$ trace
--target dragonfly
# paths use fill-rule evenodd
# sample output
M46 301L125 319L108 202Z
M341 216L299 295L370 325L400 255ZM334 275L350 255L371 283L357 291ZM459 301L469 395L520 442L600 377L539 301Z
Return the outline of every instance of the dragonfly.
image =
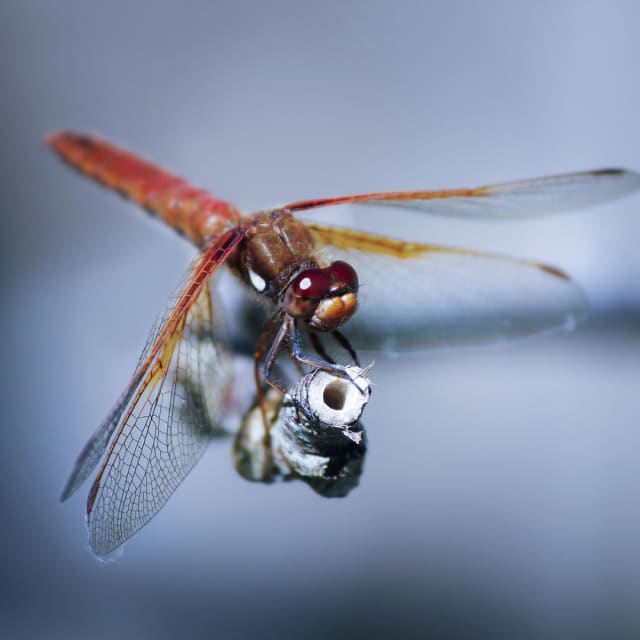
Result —
M253 370L258 400L269 385L284 394L273 368L282 353L300 367L318 368L345 377L346 366L329 355L323 340L339 346L356 365L359 350L401 351L509 340L551 330L572 328L585 314L587 302L580 288L561 269L536 261L392 238L368 232L301 220L299 214L339 205L394 207L450 218L519 220L599 205L640 189L640 174L626 169L602 169L471 188L380 192L303 200L245 215L227 201L98 136L65 130L48 136L47 143L68 165L147 210L186 238L199 250L167 307L153 327L129 383L79 455L60 499L67 500L98 466L86 505L89 541L96 555L108 554L147 523L156 514L199 459L215 426L221 422L230 383L225 370L225 354L216 339L217 306L211 284L215 274L224 266L269 306L271 315L255 345Z

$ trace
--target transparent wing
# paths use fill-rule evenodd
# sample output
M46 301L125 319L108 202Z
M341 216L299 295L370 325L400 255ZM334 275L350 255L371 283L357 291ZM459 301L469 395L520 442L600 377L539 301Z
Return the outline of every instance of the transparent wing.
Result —
M234 229L215 241L194 262L183 284L152 332L128 387L81 453L63 494L63 499L71 495L94 468L111 440L110 448L91 490L87 506L90 543L97 555L108 553L147 522L158 510L196 462L217 419L215 401L205 403L204 392L207 398L223 393L226 371L222 365L224 356L213 336L213 312L208 280L242 237L241 229Z
M383 350L389 352L504 341L550 330L571 328L586 314L587 303L580 289L561 271L540 263L518 260L490 254L394 240L385 237L310 223L319 245L324 246L329 257L348 261L357 270L360 280L359 309L343 329L354 348Z
M223 405L208 402L208 397L224 397L231 373L224 353L214 341L212 331L211 299L208 286L200 293L179 329L173 352L163 377L147 385L132 407L127 410L119 432L91 491L88 508L88 522L90 545L97 555L102 555L117 547L150 520L158 511L196 463L223 417L215 411Z
M320 207L344 204L363 204L409 208L436 215L474 219L517 219L563 212L597 205L623 196L640 189L640 174L624 169L602 169L591 171L559 175L485 186L479 188L432 191L404 191L372 193L294 202L281 208L296 212Z

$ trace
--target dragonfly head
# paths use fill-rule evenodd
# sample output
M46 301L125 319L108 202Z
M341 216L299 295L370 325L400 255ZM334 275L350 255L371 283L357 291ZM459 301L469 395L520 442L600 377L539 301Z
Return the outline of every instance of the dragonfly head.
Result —
M336 261L326 268L312 268L301 271L290 283L285 292L283 300L284 308L290 316L304 320L310 328L320 331L334 331L352 316L357 307L358 278L356 272L347 262Z

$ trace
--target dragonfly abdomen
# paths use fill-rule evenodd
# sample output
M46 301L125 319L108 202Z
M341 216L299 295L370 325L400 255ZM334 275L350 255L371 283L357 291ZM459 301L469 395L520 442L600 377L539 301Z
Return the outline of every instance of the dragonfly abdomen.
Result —
M47 142L60 156L63 160L83 174L93 178L110 189L135 202L159 217L168 225L191 240L195 245L202 246L207 239L218 233L225 227L239 219L240 213L231 203L213 196L205 190L193 187L185 180L135 155L125 151L97 137L69 132L61 132L48 137Z

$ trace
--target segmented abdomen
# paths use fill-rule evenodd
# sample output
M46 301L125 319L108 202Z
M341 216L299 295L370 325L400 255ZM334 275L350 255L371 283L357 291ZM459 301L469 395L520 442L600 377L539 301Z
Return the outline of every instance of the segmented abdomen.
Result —
M186 236L198 246L203 245L207 239L229 224L238 220L240 212L230 203L214 197L205 190L193 187L186 181L152 164L97 137L71 132L60 132L47 137L47 143L59 154L62 159L82 173L91 177L139 204L160 217L167 224Z

